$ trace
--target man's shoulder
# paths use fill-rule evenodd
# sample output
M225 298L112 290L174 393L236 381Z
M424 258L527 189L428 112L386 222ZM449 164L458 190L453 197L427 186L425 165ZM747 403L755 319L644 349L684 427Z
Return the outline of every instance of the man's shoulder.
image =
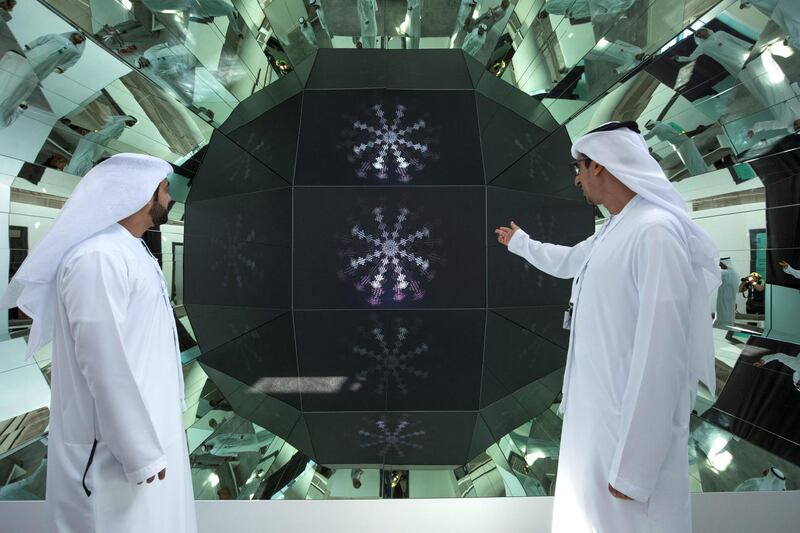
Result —
M632 220L633 234L645 238L656 234L673 236L678 242L685 243L686 238L683 226L678 218L675 214L664 208L650 202L645 201L641 201L632 215Z
M64 257L63 264L71 263L82 257L90 255L95 255L99 257L113 257L125 261L131 257L131 252L130 245L123 240L127 237L121 234L117 228L112 227L97 233L86 239L72 248Z

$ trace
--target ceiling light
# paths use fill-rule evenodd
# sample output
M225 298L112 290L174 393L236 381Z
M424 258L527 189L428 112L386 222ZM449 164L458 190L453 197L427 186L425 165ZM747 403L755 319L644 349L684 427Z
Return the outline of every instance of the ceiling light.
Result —
M783 41L778 41L768 47L768 50L774 55L782 57L787 58L793 55L794 53L793 49L785 44Z
M208 477L208 481L211 486L214 487L218 486L220 481L218 475L215 473L211 473Z
M131 4L130 0L120 0L123 7L128 10L130 11L132 8L132 2Z

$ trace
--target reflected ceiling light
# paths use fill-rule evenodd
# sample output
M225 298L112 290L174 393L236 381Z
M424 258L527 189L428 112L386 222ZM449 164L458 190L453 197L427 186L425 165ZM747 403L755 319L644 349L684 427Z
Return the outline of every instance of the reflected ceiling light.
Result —
M211 473L208 477L208 481L210 485L214 488L218 486L220 481L218 475L215 473Z
M572 38L574 35L574 33L569 33L567 37L568 38Z
M36 221L38 222L35 222L34 227L35 229L39 229L40 227L40 222Z
M599 45L597 46L602 46L604 47L608 45L609 43L610 42L603 37L601 37L597 44Z
M480 16L480 14L477 8L473 11L472 18L477 20Z
M290 394L294 393L315 394L330 394L339 392L348 378L344 376L295 377L290 377L277 377L261 378L254 383L250 388L250 392L257 392L269 394Z
M121 3L124 8L130 11L132 8L132 4L130 0L121 0Z
M529 467L532 466L535 461L546 458L548 456L541 450L537 449L525 455L525 459L526 463Z
M43 193L47 193L47 189L45 188L43 188L42 191Z
M768 78L771 83L776 84L784 82L786 78L784 73L780 66L775 61L770 52L766 51L762 56L763 63L767 71Z
M714 441L707 455L708 460L712 467L718 471L725 471L731 463L733 458L729 451L721 451L728 445L728 439L718 436Z
M790 57L794 54L794 50L790 47L786 45L783 41L778 41L768 47L768 50L774 55L786 58Z

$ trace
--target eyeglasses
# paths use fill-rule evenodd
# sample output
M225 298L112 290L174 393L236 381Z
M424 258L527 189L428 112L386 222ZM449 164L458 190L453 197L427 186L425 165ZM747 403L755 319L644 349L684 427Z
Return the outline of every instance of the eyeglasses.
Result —
M568 164L572 171L575 177L580 174L580 163L585 162L586 167L592 160L589 158L582 158L571 162Z

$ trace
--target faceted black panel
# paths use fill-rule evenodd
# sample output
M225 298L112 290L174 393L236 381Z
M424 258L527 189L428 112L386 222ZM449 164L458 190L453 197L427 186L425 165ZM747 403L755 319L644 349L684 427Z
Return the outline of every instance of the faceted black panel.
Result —
M319 384L318 390L307 393L302 390L304 411L357 410L373 411L387 409L393 411L418 410L477 410L483 352L485 311L474 311L406 311L378 312L362 311L338 312L316 311L295 313L298 361L301 380Z
M285 188L200 202L190 202L186 208L185 253L185 303L230 306L261 307L273 309L289 308L290 301L291 257L290 241L291 231L291 189Z
M254 329L287 312L287 309L273 309L238 307L231 307L208 305L186 304L187 313L191 314L193 328L202 351L207 352Z
M485 308L485 246L487 235L484 216L485 204L484 187L346 188L311 187L295 189L294 262L294 305L296 309L393 308Z
M584 197L580 189L574 185L574 175L569 165L573 160L570 152L571 142L565 129L560 129L555 132L536 145L535 149L528 150L509 167L505 168L503 172L491 180L490 184L494 186L520 190L542 195L553 196L565 199L583 201Z
M291 182L293 178L299 128L301 105L304 98L299 94L289 99L243 126L229 133L230 138L280 176L287 182Z
M213 134L202 164L196 174L187 202L195 202L227 196L232 196L282 187L286 187L289 183L268 168L226 136L218 131Z
M536 240L563 245L572 246L593 234L593 221L590 208L584 203L558 199L488 186L488 207L489 227L507 226L512 220ZM488 252L489 274L489 307L502 307L566 305L569 300L571 281L558 279L541 271L508 251L494 239L490 243Z
M309 91L305 92L295 183L299 185L365 185L388 184L411 185L477 185L483 183L474 96L473 91L417 91L351 90L347 91Z
M291 316L287 314L241 336L215 349L201 355L201 362L236 379L245 385L251 393L270 396L296 408L300 408L299 382L294 347L294 340Z
M461 51L324 50L308 58L292 73L242 102L213 138L193 178L185 213L185 305L202 349L201 364L237 414L277 434L318 463L329 465L374 465L384 468L407 465L462 466L521 424L547 411L560 393L568 334L560 325L571 284L542 273L497 243L493 230L514 220L537 240L572 246L594 231L592 211L576 191L569 168L569 138L540 103L498 79Z
M367 87L397 89L473 89L472 83L462 59L463 54L461 50L341 50L319 49L313 70L306 86L307 89L358 89ZM391 69L386 63L392 63Z

